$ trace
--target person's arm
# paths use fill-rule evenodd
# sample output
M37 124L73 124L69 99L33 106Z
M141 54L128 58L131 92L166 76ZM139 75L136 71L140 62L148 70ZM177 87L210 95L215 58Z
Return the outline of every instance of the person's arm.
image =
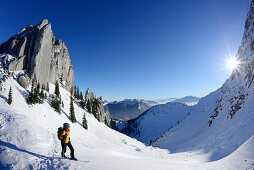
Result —
M61 135L62 140L65 142L67 135L67 134L63 129L63 131Z
M68 138L70 141L70 132L67 132L66 135L66 140Z

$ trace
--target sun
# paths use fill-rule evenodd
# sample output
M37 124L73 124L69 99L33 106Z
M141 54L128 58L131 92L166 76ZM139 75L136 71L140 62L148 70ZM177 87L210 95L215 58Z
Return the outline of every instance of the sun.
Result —
M231 57L227 59L226 62L226 67L230 70L232 71L235 70L239 69L240 62L235 58L233 57Z

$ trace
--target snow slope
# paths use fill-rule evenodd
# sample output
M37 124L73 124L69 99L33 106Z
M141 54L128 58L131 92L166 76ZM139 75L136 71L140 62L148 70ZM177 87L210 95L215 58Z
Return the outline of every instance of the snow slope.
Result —
M57 128L65 122L70 122L67 116L69 111L69 93L61 88L61 94L65 107L60 115L54 111L47 103L30 106L26 104L24 98L28 92L22 88L14 79L8 79L4 86L6 90L1 92L0 105L0 163L2 168L25 169L62 169L66 168L77 169L136 169L154 169L158 167L165 169L169 166L166 160L168 156L168 151L145 146L145 145L111 129L99 122L91 115L75 105L75 110L77 119L80 123L85 112L88 122L88 130L83 129L79 123L71 124L71 140L75 150L76 157L81 160L89 160L89 163L78 161L76 162L60 158L60 154L61 150L60 143L56 136ZM13 90L13 103L9 106L6 102L6 98L10 85ZM175 168L187 168L195 165L183 165L177 161L173 166ZM51 85L50 90L53 94L53 85Z
M72 161L60 158L60 154L61 150L60 143L56 136L57 128L65 122L70 122L67 116L69 112L69 93L61 88L61 95L65 106L60 115L54 111L46 101L44 104L38 104L31 106L27 105L24 99L28 92L20 86L14 79L10 78L2 85L4 90L0 92L0 169L92 169L106 169L110 170L127 169L210 169L214 167L224 168L224 161L230 163L232 159L240 158L245 149L249 149L254 140L251 138L251 143L238 152L232 158L213 163L214 164L207 163L207 155L203 154L196 157L196 151L190 151L182 153L174 153L168 150L145 146L144 144L111 129L102 123L98 122L93 116L74 104L77 119L80 123L85 112L88 122L88 130L83 129L79 123L71 124L71 140L75 150L75 155L80 161ZM6 101L8 90L11 85L13 92L13 103L9 106ZM237 167L246 167L251 166L249 156L243 155L247 161L234 165ZM50 93L53 93L54 86L50 84ZM69 154L69 150L67 150L67 155ZM82 162L87 160L91 162Z
M66 107L61 111L64 112L60 115L54 111L47 103L30 106L25 103L24 97L27 93L15 80L10 79L3 85L7 90L12 85L13 93L13 103L10 107L6 102L6 98L8 90L1 92L0 107L1 112L0 117L1 124L0 129L0 158L2 166L17 169L29 168L31 167L35 169L44 168L49 168L58 169L71 167L81 169L81 167L85 167L89 169L110 169L114 168L119 169L123 163L130 159L134 159L138 163L139 159L144 159L145 154L145 159L151 159L155 156L153 153L154 148L147 148L141 143L115 131L100 123L90 114L75 105L76 118L81 123L83 114L85 113L88 121L88 130L83 129L79 123L71 124L71 140L73 144L77 158L92 161L88 163L78 161L75 162L59 158L61 150L60 143L56 136L57 128L65 122L70 122L67 116L69 111L69 96L68 92L61 88L61 95ZM50 89L51 93L53 93L54 86L51 84ZM148 151L148 155L143 153L143 150ZM121 161L115 162L115 161L118 157ZM126 162L127 169L135 164L127 166ZM155 153L157 152L155 148Z

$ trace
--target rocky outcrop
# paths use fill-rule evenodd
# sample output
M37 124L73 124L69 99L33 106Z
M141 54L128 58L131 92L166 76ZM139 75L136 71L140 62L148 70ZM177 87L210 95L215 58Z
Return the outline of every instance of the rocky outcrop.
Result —
M64 42L54 37L51 29L51 25L45 18L41 23L34 26L30 25L23 29L17 34L13 36L7 41L0 45L0 54L6 54L16 57L9 62L2 63L3 65L7 65L7 69L10 71L14 71L25 70L28 75L31 79L30 83L31 82L39 83L47 86L48 82L53 83L61 81L62 85L69 91L74 85L74 71L73 67L68 50Z
M14 71L23 70L26 65L26 59L25 61L26 56L22 56L18 58L15 58L8 66L8 70L10 71Z
M94 94L93 93L90 89L91 88L88 88L85 95L85 105L86 103L86 106L89 99L90 107L91 109L92 107L92 106L95 100L99 101L98 102L97 112L98 116L98 120L101 122L103 122L109 126L110 126L110 114L108 109L104 110L103 100L102 97L101 97L97 99L96 99Z
M31 82L30 83L30 78L25 74L23 74L19 76L18 81L20 85L26 89L30 84Z
M88 101L88 99L90 103L94 101L95 97L91 90L89 89L91 88L88 88L85 94L85 103L86 105Z

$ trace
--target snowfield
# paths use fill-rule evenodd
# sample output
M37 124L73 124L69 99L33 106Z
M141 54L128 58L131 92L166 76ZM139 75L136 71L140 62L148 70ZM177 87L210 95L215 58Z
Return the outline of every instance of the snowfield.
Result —
M25 98L28 94L27 90L23 89L13 78L8 78L3 85L4 89L0 93L0 169L82 169L107 170L152 169L227 169L254 169L254 137L244 138L240 138L247 141L236 147L232 153L225 152L224 156L215 161L210 160L212 153L201 150L187 150L182 151L166 149L160 149L156 147L146 146L142 143L125 135L111 129L102 123L98 122L93 116L74 104L76 116L78 123L71 123L68 117L70 97L68 92L64 89L60 89L62 99L64 102L64 107L61 114L56 113L47 102L31 106L26 104ZM61 149L60 142L57 138L56 132L58 127L62 125L65 121L71 124L71 141L75 150L75 155L79 161L73 161L60 158ZM10 106L6 102L10 86L12 87L13 93L13 102ZM88 123L88 131L81 127L82 117L85 112ZM54 90L54 85L50 85L50 93L52 94ZM213 148L222 152L224 148ZM215 138L219 143L223 143L219 139ZM67 149L67 156L69 156L69 150ZM229 140L224 142L230 142Z

